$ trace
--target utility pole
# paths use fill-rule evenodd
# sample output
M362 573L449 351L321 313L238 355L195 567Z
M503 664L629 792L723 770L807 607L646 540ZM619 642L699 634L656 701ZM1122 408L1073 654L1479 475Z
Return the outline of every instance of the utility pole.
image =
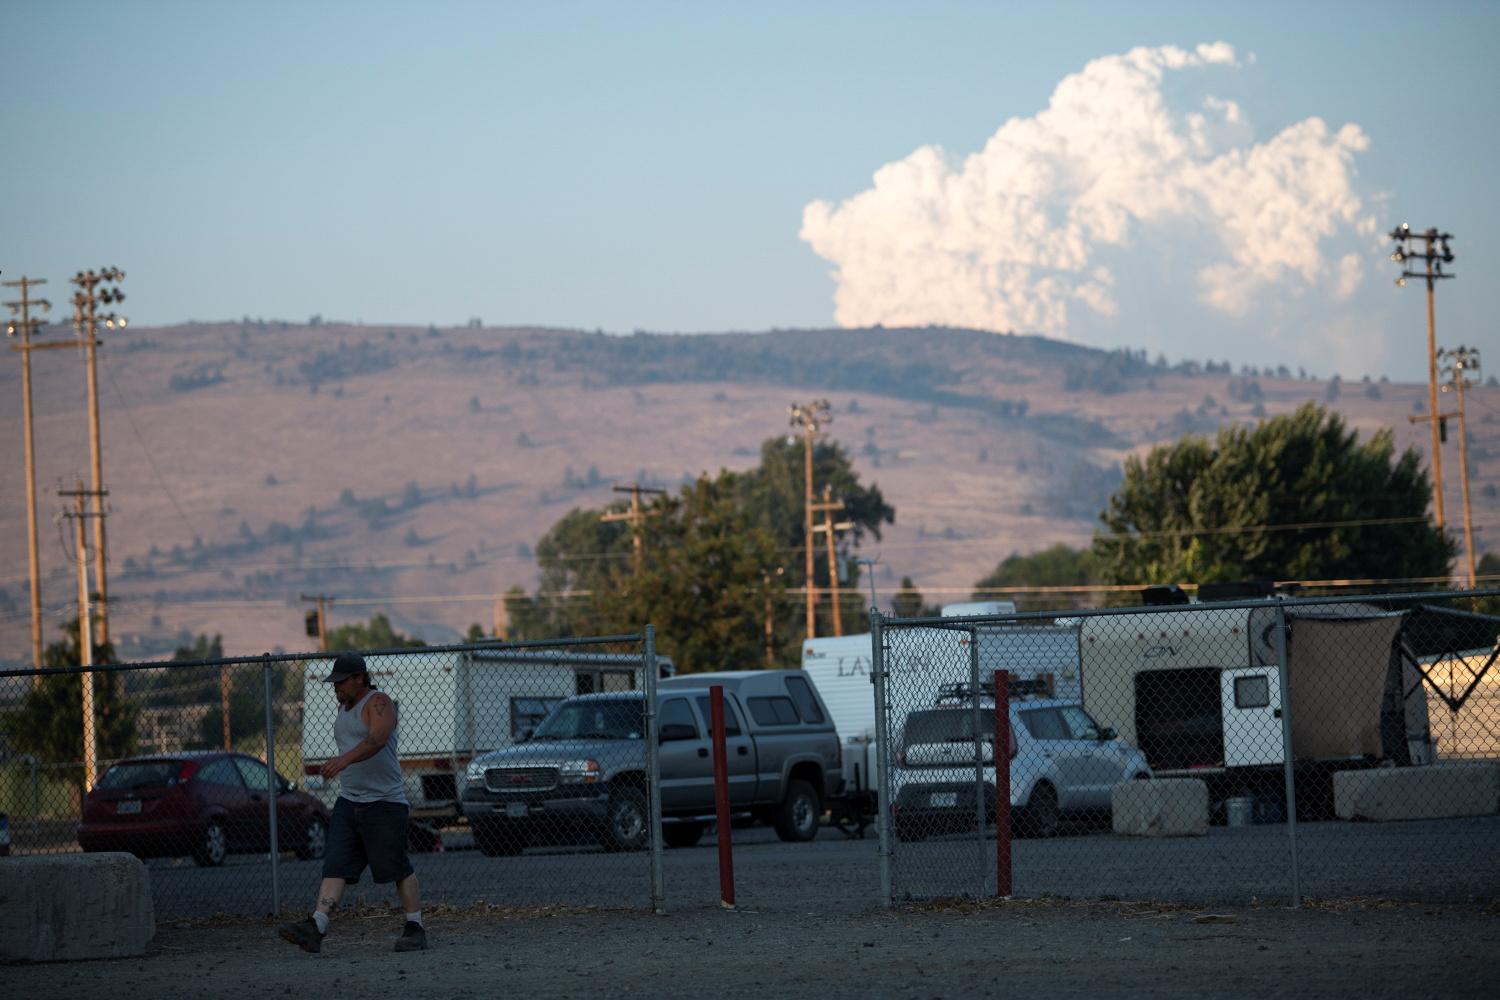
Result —
M42 633L35 472L35 456L31 375L31 335L46 322L30 316L32 306L44 311L51 310L50 302L45 299L29 299L29 288L34 285L45 284L45 279L28 279L23 275L19 280L3 282L6 287L20 287L20 301L5 303L15 316L6 326L7 336L19 337L19 343L11 345L11 350L21 353L24 457L26 488L29 575L30 581L32 666L39 669L43 666L43 638ZM33 677L33 686L40 686L40 675Z
M816 637L816 591L814 563L813 512L814 497L813 476L813 453L815 439L821 428L832 422L831 404L824 398L805 405L794 403L788 407L791 426L801 428L804 441L804 524L805 558L806 632L807 638Z
M767 570L762 572L763 580L764 624L764 642L766 662L766 669L773 669L775 665L774 623L772 599L772 572ZM784 574L784 567L776 566L774 576L779 577Z
M1442 265L1453 261L1454 257L1448 245L1452 235L1431 228L1420 234L1413 234L1408 224L1403 223L1388 235L1397 243L1390 260L1402 265L1402 272L1395 282L1398 287L1404 287L1408 278L1425 278L1427 293L1427 338L1429 369L1429 415L1425 418L1409 418L1413 423L1426 418L1431 427L1431 450L1434 481L1434 506L1436 526L1441 533L1445 525L1445 507L1443 489L1438 406L1437 352L1436 347L1434 294L1436 281L1456 277L1442 272ZM1406 262L1414 258L1425 261L1425 271L1411 271ZM1412 239L1422 240L1425 247L1423 251L1413 251L1409 245Z
M843 511L846 505L841 501L833 501L831 495L831 486L824 485L823 501L811 505L812 510L823 513L826 519L824 523L815 525L812 531L825 533L828 570L830 579L830 591L834 636L843 636L840 603L841 599L837 565L835 532L852 529L855 525L850 521L833 522L834 511Z
M612 522L627 521L631 524L634 572L637 577L641 574L643 566L643 540L641 528L645 515L641 505L641 495L646 494L665 495L665 489L647 488L633 482L629 484L613 486L613 492L628 492L631 498L629 510L604 514L599 517L602 522Z
M1460 469L1464 535L1465 540L1469 590L1476 586L1476 569L1469 487L1465 393L1470 373L1477 376L1480 369L1479 351L1461 346L1452 350L1439 350L1438 356L1444 363L1450 377L1450 383L1443 386L1443 391L1455 391L1457 410L1452 414L1441 414L1440 417L1457 416L1459 427Z
M85 518L103 516L88 513L85 508L85 497L96 496L95 491L85 489L80 480L72 491L58 491L60 497L72 497L74 501L74 512L63 511L63 516L75 521L75 542L78 577L79 626L78 633L81 686L84 792L91 790L96 779L98 750L95 720L93 672L93 646L86 534L84 524Z
M95 546L97 593L100 617L100 644L109 642L107 579L107 555L103 500L104 496L96 356L98 324L103 323L108 329L125 328L127 320L112 313L99 313L98 303L108 305L125 301L124 293L111 285L125 279L124 271L112 267L94 271L78 272L71 280L80 290L73 296L75 332L82 337L86 355L93 493L95 502Z
M317 637L319 644L319 652L327 652L326 606L334 601L334 598L323 595L310 595L302 594L299 599L305 602L315 602L316 610L307 612L305 619L306 633L308 637Z

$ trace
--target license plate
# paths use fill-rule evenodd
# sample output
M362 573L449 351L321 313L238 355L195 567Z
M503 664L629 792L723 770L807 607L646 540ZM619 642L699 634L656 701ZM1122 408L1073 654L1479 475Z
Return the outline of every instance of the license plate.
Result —
M945 808L951 808L957 805L957 792L939 792L930 794L929 803L930 807Z
M117 802L117 814L135 814L141 812L141 800L121 800Z
M506 803L505 810L507 817L512 818L526 818L530 809L526 803Z

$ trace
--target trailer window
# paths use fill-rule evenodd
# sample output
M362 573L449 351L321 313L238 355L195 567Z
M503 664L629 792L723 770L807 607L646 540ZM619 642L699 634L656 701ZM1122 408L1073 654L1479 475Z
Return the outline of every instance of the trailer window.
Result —
M510 731L512 740L520 740L529 736L552 709L565 700L558 697L549 698L531 697L512 697L510 701Z
M784 679L788 690L802 719L810 723L817 724L825 721L824 715L820 708L816 697L810 685L804 677L790 676Z
M777 726L796 725L800 720L791 699L783 696L773 696L771 697L752 697L747 700L749 711L756 723L763 726Z
M1164 770L1223 765L1223 729L1220 669L1211 667L1142 671L1135 676L1135 726L1138 746L1154 769Z
M1263 676L1251 676L1234 679L1234 706L1239 709L1265 708L1270 705L1268 677Z

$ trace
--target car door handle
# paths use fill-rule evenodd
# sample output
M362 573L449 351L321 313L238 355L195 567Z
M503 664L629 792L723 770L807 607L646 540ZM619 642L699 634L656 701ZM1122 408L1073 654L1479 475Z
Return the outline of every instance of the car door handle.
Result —
M748 748L742 745L737 748L737 752L739 756L744 756L748 755Z
M697 751L697 755L701 758L705 758L709 756L709 752L707 748L700 747Z

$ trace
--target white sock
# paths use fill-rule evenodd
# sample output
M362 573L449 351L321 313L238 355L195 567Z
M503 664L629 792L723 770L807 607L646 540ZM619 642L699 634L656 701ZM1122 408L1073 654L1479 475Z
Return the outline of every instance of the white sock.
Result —
M408 922L413 922L422 925L422 915L420 910L412 912L405 913L405 920Z
M320 934L326 934L329 923L329 915L321 911L314 911L312 918L315 923Z

